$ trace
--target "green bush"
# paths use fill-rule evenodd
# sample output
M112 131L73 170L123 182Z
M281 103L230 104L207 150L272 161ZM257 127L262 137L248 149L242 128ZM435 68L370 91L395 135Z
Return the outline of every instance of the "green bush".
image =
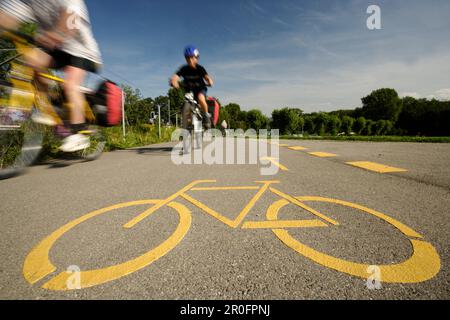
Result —
M171 127L161 127L161 139L159 138L158 127L152 125L145 124L128 127L127 126L125 138L121 127L114 127L105 129L105 133L107 140L106 147L106 151L120 150L144 146L152 144L170 141L172 133L174 132L175 128Z
M346 141L351 141L374 142L404 142L427 143L450 143L450 137L422 137L400 136L338 136L340 137L332 136L327 136L319 137L321 136L311 137L307 136L300 138L301 137L285 136L280 136L280 139L285 140L323 140Z

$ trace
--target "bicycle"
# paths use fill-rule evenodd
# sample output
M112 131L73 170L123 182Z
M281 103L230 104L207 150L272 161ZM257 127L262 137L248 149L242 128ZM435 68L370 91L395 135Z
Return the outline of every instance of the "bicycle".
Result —
M180 87L184 89L185 93L184 97L185 100L181 108L182 123L183 135L182 133L183 143L183 149L182 154L188 154L191 149L191 143L194 139L196 149L201 149L202 139L203 135L207 128L204 126L203 121L204 116L202 113L200 104L197 101L194 92L199 88L188 86L185 82L181 82ZM213 124L211 122L211 127Z
M45 137L59 142L70 134L68 128L70 107L65 100L61 86L65 81L49 73L40 73L39 76L54 83L53 89L48 98L53 107L53 112L46 111L40 102L35 83L35 73L32 67L26 64L22 58L30 50L36 47L32 38L16 32L5 32L2 37L11 41L15 46L17 54L11 58L1 63L0 66L9 65L8 80L0 82L0 180L9 178L18 175L37 160L42 150ZM81 133L90 136L91 146L79 152L72 153L73 157L88 161L93 161L101 155L106 145L106 140L97 119L98 110L95 104L97 93L87 88L81 88L86 97L85 115L89 128ZM57 125L51 130L42 125L33 122L32 117L33 113L39 111L51 117Z
M49 254L55 244L59 239L79 225L115 210L145 205L151 207L122 226L129 230L144 220L149 218L161 208L168 207L174 210L178 215L179 223L175 231L162 243L141 256L123 263L96 270L82 271L78 274L80 283L78 290L104 284L131 274L148 266L166 255L178 245L188 233L192 220L191 211L184 205L176 202L176 198L182 198L197 208L233 229L252 230L270 229L281 242L299 254L322 266L356 277L368 279L369 264L351 262L328 255L301 243L290 234L289 230L304 228L322 228L339 227L340 223L306 204L306 202L314 202L330 203L347 207L372 215L396 228L410 241L414 252L409 259L398 264L379 266L383 283L418 283L432 279L439 273L441 266L439 255L434 247L424 240L423 236L400 222L382 213L363 206L344 201L320 197L294 197L272 187L280 181L256 181L256 186L219 187L198 185L216 183L215 179L195 181L163 200L147 200L124 203L94 211L68 223L48 236L29 253L24 262L23 271L24 278L31 284L35 284L52 275L57 269L49 259ZM194 198L189 192L207 192L225 190L258 191L235 219L228 218ZM266 214L267 221L244 221L261 197L269 191L281 198L270 206ZM279 220L280 209L292 204L312 214L316 218L308 220ZM74 275L63 271L45 284L41 288L57 291L70 290L67 284Z

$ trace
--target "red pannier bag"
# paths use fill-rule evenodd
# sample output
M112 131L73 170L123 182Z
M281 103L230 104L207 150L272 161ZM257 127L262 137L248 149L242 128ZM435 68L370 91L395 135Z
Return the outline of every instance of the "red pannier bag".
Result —
M217 99L213 97L208 97L207 100L208 107L208 111L212 116L214 126L217 126L219 120L220 110L220 105Z
M109 80L105 80L100 84L98 89L95 94L93 101L92 108L97 120L97 124L101 126L108 127L116 126L121 123L123 115L122 114L123 92L121 88L115 83Z

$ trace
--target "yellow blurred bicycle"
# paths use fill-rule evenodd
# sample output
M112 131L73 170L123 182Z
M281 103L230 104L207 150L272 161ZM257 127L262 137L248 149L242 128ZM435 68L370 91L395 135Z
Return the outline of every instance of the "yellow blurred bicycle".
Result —
M51 92L47 98L53 107L51 111L47 103L42 103L35 85L35 73L33 68L25 63L23 57L35 48L33 39L20 33L7 32L1 35L2 39L6 39L12 43L16 52L14 56L0 63L0 67L8 67L6 82L0 80L0 180L15 176L34 163L41 152L43 143L45 138L58 142L71 134L68 129L70 114L70 107L65 98L61 86L65 81L49 73L40 73L39 76L48 80L53 84ZM96 91L85 88L81 88L86 97L85 115L88 125L88 129L82 133L89 136L91 142L90 147L72 154L73 157L88 161L96 160L102 153L106 145L106 141L101 128L108 125L105 116L105 106L100 101L101 87ZM50 116L57 125L51 129L32 121L33 112L39 112ZM113 82L104 81L108 84Z

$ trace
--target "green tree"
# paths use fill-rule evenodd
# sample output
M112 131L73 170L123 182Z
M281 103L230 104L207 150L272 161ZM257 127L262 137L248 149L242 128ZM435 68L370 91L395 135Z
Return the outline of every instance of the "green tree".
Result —
M139 118L138 123L146 124L150 122L149 121L151 113L156 111L155 108L154 102L152 98L147 98L140 100L138 104L139 110Z
M241 112L241 108L238 104L232 103L230 103L224 107L225 110L229 116L229 122L228 124L230 129L236 129L240 127L238 127L239 117Z
M328 119L328 120L326 123L327 133L332 134L330 135L335 136L338 134L341 127L341 121L338 116L334 115L327 115Z
M274 110L272 114L272 126L271 124L272 129L276 129L280 130L280 134L284 135L286 134L290 135L299 132L300 117L298 112L294 109L285 108L280 110Z
M316 133L321 136L325 136L327 132L327 130L329 118L328 114L323 112L317 114L314 120L315 124L315 133Z
M219 127L220 127L223 121L226 121L228 128L230 128L230 115L228 113L227 109L223 108L221 108L219 114L219 119L218 123Z
M299 117L302 117L304 115L304 111L298 108L287 108L289 109L296 113Z
M404 106L397 125L397 129L401 132L410 135L441 136L450 136L450 102L446 101L439 101L434 99L430 100L422 99L416 99L409 97L407 97L402 100Z
M259 110L255 109L251 110L247 113L247 123L249 128L252 129L256 130L257 132L262 129L267 129L269 123L269 119Z
M304 122L303 117L304 111L298 108L285 108L289 111L292 118L291 122L288 129L289 129L290 134L297 134L301 133L303 128Z
M238 119L237 126L238 129L241 129L245 131L248 129L249 129L249 125L247 117L248 113L247 111L240 111L238 115Z
M140 113L140 102L142 98L141 92L137 89L134 89L126 85L122 85L122 89L125 95L125 118L126 122L130 125L134 125L142 121L142 116Z
M361 111L363 116L367 119L370 119L374 121L383 120L391 120L389 121L397 122L399 116L402 110L402 101L399 97L397 92L393 89L384 88L372 92L369 96L362 98L363 107Z
M423 119L424 115L426 111L426 100L418 100L412 97L405 97L403 100L403 109L399 117L398 124L398 128L404 131L409 135L417 135L421 130L421 125L420 120Z
M367 136L371 136L373 135L374 127L376 122L370 119L366 121L366 125L362 133L362 134Z
M171 88L168 92L169 102L170 100L171 112L171 123L175 123L174 119L175 119L174 115L178 112L180 112L182 106L183 106L185 98L184 97L184 90L181 89L177 90L173 88Z
M310 115L306 116L305 115L304 122L304 128L305 132L309 134L313 134L315 131L315 126L314 117Z
M355 122L353 127L356 134L357 133L359 135L363 134L364 131L366 127L367 120L363 117L359 117Z
M305 118L306 117L303 116L299 117L298 127L297 132L303 134L305 133Z
M159 96L154 99L154 102L156 110L156 112L159 105L161 109L161 123L164 124L168 123L169 121L169 97L167 96ZM172 114L172 110L171 108L171 112Z
M378 120L375 124L373 130L374 131L373 133L378 136L381 136L385 134L387 124L387 120Z
M384 132L385 135L389 135L392 134L393 128L394 130L394 123L392 121L386 120L386 124Z
M126 95L125 104L125 109L126 121L130 125L148 124L150 119L151 112L155 111L155 107L153 99L149 98L143 99L141 94L138 89L134 90L130 87L126 86L123 89Z
M353 128L355 123L355 119L349 116L343 116L342 120L342 124L341 129L343 131L347 134L350 134L353 130Z

